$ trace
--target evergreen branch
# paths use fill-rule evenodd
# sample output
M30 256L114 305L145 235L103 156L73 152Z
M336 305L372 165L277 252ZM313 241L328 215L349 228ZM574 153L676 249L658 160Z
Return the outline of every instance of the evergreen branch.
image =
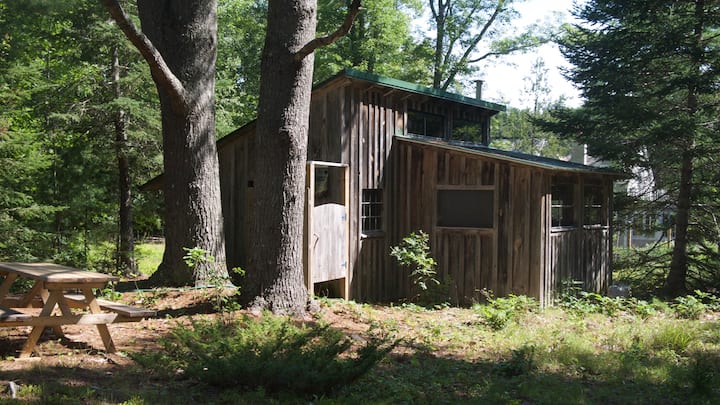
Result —
M361 0L353 0L349 7L343 24L334 32L327 36L316 38L306 44L296 53L294 58L296 62L300 61L320 47L326 46L331 44L347 34L351 29L355 19L361 10Z
M137 48L148 64L154 80L174 97L171 97L173 108L179 111L186 111L188 106L185 88L181 82L174 74L167 64L162 56L152 43L131 21L129 17L117 0L102 0L106 8L121 30L135 47Z

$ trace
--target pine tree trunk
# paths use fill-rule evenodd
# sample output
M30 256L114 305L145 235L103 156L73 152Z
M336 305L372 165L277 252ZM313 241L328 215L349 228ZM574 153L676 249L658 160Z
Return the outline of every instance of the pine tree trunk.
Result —
M671 264L664 288L667 295L671 297L676 297L687 293L686 285L689 261L688 249L689 237L688 232L693 195L694 153L697 134L693 131L685 137L679 140L682 145L681 166L677 202L677 210L675 218L675 237ZM707 67L703 65L703 55L706 51L703 36L705 29L705 1L699 0L694 3L695 21L693 43L690 54L691 60L691 68L699 75ZM688 87L687 104L687 114L691 116L698 115L698 88L696 82L691 82Z
M686 293L686 280L688 268L688 231L691 202L692 184L693 164L690 152L686 151L682 156L678 197L677 210L675 217L675 237L670 270L666 279L665 288L665 293L671 297L677 297Z
M256 134L256 154L262 159L256 159L255 198L256 213L252 226L250 256L243 296L252 300L251 307L255 309L268 309L276 313L301 314L305 312L308 296L303 280L302 246L303 236L303 215L305 196L305 165L307 157L307 138L313 67L313 54L296 61L295 53L314 38L316 26L316 1L312 0L269 1L267 32L263 52L260 94Z
M137 268L134 256L134 245L131 184L130 165L127 153L128 141L126 126L126 115L124 110L120 109L116 114L115 121L115 144L118 167L119 195L119 236L117 265L120 272L124 275L129 276L137 273ZM120 70L117 45L113 48L112 75L114 87L114 95L117 100L121 96L120 77Z
M162 263L150 280L156 284L171 285L208 285L228 278L226 265L219 181L219 166L215 142L214 99L217 28L216 0L138 0L138 8L143 32L159 51L168 67L184 86L183 99L166 87L165 82L154 75L160 98L162 121L164 164L165 234L166 246ZM214 263L202 263L193 270L184 263L185 248L202 248L214 258Z

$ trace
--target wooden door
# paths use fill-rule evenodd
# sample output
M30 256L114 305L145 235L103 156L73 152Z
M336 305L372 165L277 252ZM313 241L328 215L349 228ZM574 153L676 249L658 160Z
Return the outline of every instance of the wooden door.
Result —
M313 292L316 283L336 280L340 281L341 294L344 298L348 298L349 227L348 214L349 201L348 196L348 177L349 173L347 165L332 163L310 161L307 167L307 197L305 215L305 281L309 291Z

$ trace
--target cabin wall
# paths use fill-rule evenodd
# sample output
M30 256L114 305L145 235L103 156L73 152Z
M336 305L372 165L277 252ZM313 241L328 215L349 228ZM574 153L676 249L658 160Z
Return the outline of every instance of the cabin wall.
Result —
M405 134L407 108L443 114L465 120L480 120L481 116L469 116L470 112L451 109L441 103L424 103L421 97L363 83L345 81L312 93L307 159L349 164L349 274L350 298L361 301L385 301L411 297L418 293L409 276L409 270L399 267L390 255L390 248L414 231L423 230L430 234L432 254L438 262L439 279L452 280L450 292L453 303L470 304L482 299L481 289L491 290L495 295L524 294L538 298L544 305L550 303L562 279L585 279L585 288L604 292L610 281L610 226L554 230L551 226L551 187L554 174L548 170L394 138L394 134ZM220 175L228 264L232 267L246 265L252 204L254 152L253 148L254 126L250 126L219 147ZM493 224L485 228L438 227L438 190L493 190ZM382 189L383 209L381 231L364 234L361 229L361 197L363 189ZM604 183L608 218L610 210L611 180L599 179ZM583 176L575 175L578 184L582 184Z
M575 175L568 178L576 185L576 198L577 204L575 210L577 221L576 226L566 228L558 227L550 229L550 250L548 279L547 284L551 287L546 290L547 299L560 292L563 282L574 281L581 281L583 290L601 293L605 293L612 280L611 258L612 254L612 233L611 224L612 202L612 180ZM588 225L583 223L585 206L581 203L585 200L583 193L585 183L590 181L600 184L603 191L603 205L604 209L602 223L598 225ZM567 182L568 176L563 176Z
M245 129L244 133L218 148L220 183L225 235L226 257L229 268L240 267L246 267L248 256L250 220L253 212L254 167L254 126Z
M546 246L545 199L549 189L549 176L540 170L457 152L405 142L396 142L394 174L388 188L399 197L393 205L388 206L388 238L390 245L395 245L412 231L422 230L430 234L432 254L438 262L438 279L451 281L450 295L452 302L465 305L482 300L482 289L491 290L495 295L524 294L541 299L543 295ZM493 192L493 225L486 228L452 227L438 226L438 190L488 190ZM388 271L397 274L403 273L403 281L399 283L400 295L405 297L415 294L404 271L391 262ZM487 207L476 207L481 211Z

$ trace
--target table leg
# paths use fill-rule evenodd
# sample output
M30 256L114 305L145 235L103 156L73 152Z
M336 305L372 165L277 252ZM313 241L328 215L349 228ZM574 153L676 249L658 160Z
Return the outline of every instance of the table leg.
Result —
M30 357L40 336L45 328L42 324L37 326L34 326L25 344L20 353L19 358L25 358ZM62 295L62 292L54 291L49 294L49 295L43 308L40 313L40 317L50 316L52 313L58 301L58 294Z
M47 289L41 288L39 293L41 297L44 304L48 301L50 293ZM65 336L60 325L56 325L51 327L57 337L63 337ZM57 303L64 303L64 299L62 291L59 291L58 294ZM61 309L62 312L62 306Z
M36 281L33 286L31 290L25 294L25 295L18 304L18 308L31 307L34 299L37 295L42 297L42 291L44 290L43 285L44 283L40 281ZM47 299L47 295L43 299L43 303Z
M116 349L106 324L98 324L97 327L99 333L102 339L107 352L110 353L115 353ZM86 301L88 308L92 314L103 313L93 293L91 288L84 288L82 291Z
M10 274L6 274L3 281L0 285L0 304L3 304L2 303L9 292L12 284L18 276L17 274L11 273Z

